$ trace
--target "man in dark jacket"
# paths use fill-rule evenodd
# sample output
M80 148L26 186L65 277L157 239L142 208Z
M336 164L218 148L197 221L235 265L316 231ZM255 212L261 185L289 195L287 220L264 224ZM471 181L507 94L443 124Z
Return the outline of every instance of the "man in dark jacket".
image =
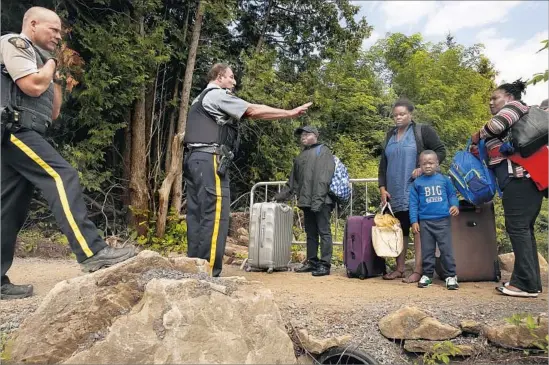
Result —
M329 275L330 271L333 247L330 220L331 212L334 206L334 202L329 195L329 189L335 168L335 163L330 149L322 144L318 143L319 134L317 128L311 126L299 127L294 133L301 136L301 143L304 149L294 161L293 169L286 188L274 197L278 201L284 201L295 195L298 200L298 207L304 211L305 230L307 238L307 263L295 271L298 272L312 272L312 276L320 276ZM319 245L321 249L321 258L317 258Z

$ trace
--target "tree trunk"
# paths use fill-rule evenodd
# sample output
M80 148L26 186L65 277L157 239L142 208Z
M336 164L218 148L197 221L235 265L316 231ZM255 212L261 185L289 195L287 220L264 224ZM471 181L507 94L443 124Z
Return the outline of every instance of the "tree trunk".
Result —
M182 187L182 175L183 153L181 146L183 139L186 125L188 108L190 93L198 46L204 10L204 2L199 0L197 12L195 20L185 73L179 113L177 133L172 144L172 160L170 165L170 169L159 191L159 206L156 231L158 238L164 235L168 210L169 196L173 181L175 180L174 194L172 198L172 203L178 215L181 207ZM176 148L173 148L173 143L177 143Z
M154 113L154 106L155 100L156 86L158 78L158 71L155 75L155 83L151 82L146 85L145 107L146 133L145 138L147 142L149 152L151 149L150 145L151 145L154 132L153 133Z
M123 166L123 174L124 178L123 187L124 185L123 204L125 206L130 206L130 201L129 184L131 173L131 168L132 140L131 136L132 124L132 112L131 108L128 108L126 113L124 116L124 121L127 124L124 130L124 137ZM129 211L128 211L125 217L127 221L130 221L131 215Z
M166 145L168 145L173 139L175 131L175 117L177 116L177 112L175 107L170 114L169 131ZM189 6L187 6L187 12L186 10L185 20L183 28L183 42L186 42L187 38L189 19L190 14L191 10ZM171 166L172 148L167 148L166 153L165 167L165 171L169 171L169 167ZM176 77L173 94L173 100L176 101L179 95L179 88L180 78Z
M177 112L175 108L173 108L170 113L169 125L168 129L167 145L172 141L173 141L173 137L175 132L175 119ZM168 147L166 151L165 164L165 171L169 171L171 163L172 149ZM174 87L173 96L173 100L177 100L178 96L179 88L179 78L176 78Z
M157 237L163 237L164 233L165 233L169 201L169 195L178 170L178 162L182 159L183 153L182 144L184 136L184 133L175 135L171 146L172 156L171 163L168 174L166 176L159 190L159 207L156 228Z
M131 219L131 223L140 236L147 232L147 225L141 223L146 222L148 215L148 208L149 196L147 180L147 141L146 137L147 133L146 124L146 86L144 85L141 90L139 97L134 104L131 126L131 155L130 178L129 188L130 192L130 203L132 207ZM142 16L140 20L140 33L144 34L144 20Z
M143 87L140 97L134 104L134 110L131 127L131 161L130 186L130 205L132 206L131 223L140 236L145 234L147 229L146 225L141 223L146 221L148 214L148 204L149 198L147 182L147 162L146 135L145 100L145 87Z
M184 133L186 126L187 116L189 105L189 101L193 75L201 27L204 10L204 2L200 0L198 6L198 8L192 35L191 44L189 50L189 54L186 67L181 98L179 113L177 133L179 134ZM181 154L181 160L178 165L178 169L176 176L172 193L172 206L177 214L179 214L181 209L183 186L182 167L183 157Z

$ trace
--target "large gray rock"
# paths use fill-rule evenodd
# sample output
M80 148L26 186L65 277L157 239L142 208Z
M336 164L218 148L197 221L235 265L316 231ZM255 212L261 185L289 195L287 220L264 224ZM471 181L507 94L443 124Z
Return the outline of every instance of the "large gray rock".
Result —
M529 329L524 322L518 325L512 324L504 324L496 326L485 327L483 331L484 334L490 342L499 346L507 348L521 348L525 349L538 347L537 345L544 341L548 333L548 320L546 315L541 315L535 318L536 329Z
M258 283L239 278L211 278L204 273L188 274L178 269L193 265L183 265L180 259L177 265L162 257L149 251L144 251L134 258L116 266L57 284L47 296L37 311L23 323L10 346L11 359L16 363L84 363L88 364L155 363L240 363L244 364L263 363L295 363L293 344L286 332L271 292ZM194 261L195 267L203 267L202 262Z
M461 330L452 326L440 322L434 318L430 317L425 313L416 307L404 307L382 318L379 322L379 329L384 336L391 339L410 340L422 339L433 340L445 340L455 338L461 334Z

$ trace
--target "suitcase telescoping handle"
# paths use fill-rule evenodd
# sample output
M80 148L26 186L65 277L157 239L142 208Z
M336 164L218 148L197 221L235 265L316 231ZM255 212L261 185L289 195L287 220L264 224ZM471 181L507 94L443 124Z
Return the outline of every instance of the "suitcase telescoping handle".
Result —
M287 212L291 209L292 209L289 205L285 204L280 204L280 207L283 212Z

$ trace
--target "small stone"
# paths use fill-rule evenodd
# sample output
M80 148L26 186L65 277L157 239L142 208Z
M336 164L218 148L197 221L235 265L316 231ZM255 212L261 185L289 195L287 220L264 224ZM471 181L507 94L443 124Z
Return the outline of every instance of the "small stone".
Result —
M315 354L320 354L330 348L335 347L344 346L353 338L349 335L320 339L308 334L308 331L304 329L299 329L296 333L302 347L309 352Z
M418 353L434 353L435 351L434 346L438 344L442 344L442 341L437 341L415 340L406 340L404 344L404 349L409 352ZM477 351L474 347L468 345L458 344L453 343L454 347L460 350L457 356L470 356L474 355Z
M548 332L548 319L544 316L539 316L534 318L538 327L532 330L527 328L526 324L522 323L518 326L513 324L504 324L497 326L486 327L483 332L489 341L499 346L506 348L521 348L525 349L530 348L536 348L535 343L540 339L544 339Z
M237 232L239 236L249 236L248 230L242 227L241 227L237 229Z
M471 334L478 335L480 334L482 329L482 325L479 323L475 321L471 320L465 320L460 323L460 327L462 331L462 332Z
M402 339L407 340L412 339L445 340L455 338L461 334L461 330L452 326L442 323L415 307L405 307L382 318L379 322L379 329L384 336L390 339Z

